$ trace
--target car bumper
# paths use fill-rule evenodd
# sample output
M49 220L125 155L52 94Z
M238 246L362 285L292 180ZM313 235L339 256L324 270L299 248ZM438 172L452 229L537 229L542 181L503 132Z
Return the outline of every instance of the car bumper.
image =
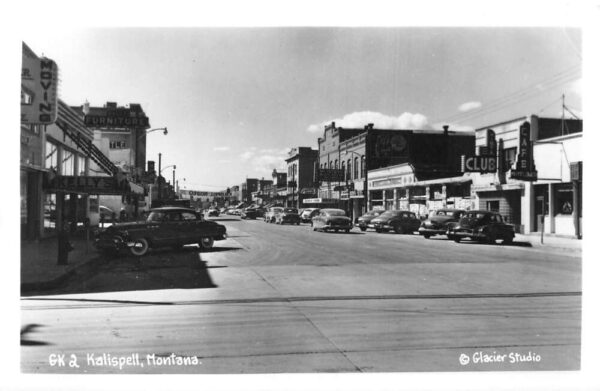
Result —
M97 250L114 251L118 251L127 248L128 246L127 242L118 237L113 238L103 238L95 239L94 244Z
M480 232L477 232L473 230L454 230L452 231L448 231L448 235L450 236L464 238L469 238L477 240L478 239L485 239L486 235Z
M324 225L322 228L326 230L336 230L334 229L341 230L349 230L353 228L353 226L350 222L349 224L340 225L336 224L332 224Z
M376 230L384 231L388 231L393 229L393 226L386 224L376 224L371 226Z
M447 230L445 229L436 228L420 227L418 231L420 235L442 235L447 233Z

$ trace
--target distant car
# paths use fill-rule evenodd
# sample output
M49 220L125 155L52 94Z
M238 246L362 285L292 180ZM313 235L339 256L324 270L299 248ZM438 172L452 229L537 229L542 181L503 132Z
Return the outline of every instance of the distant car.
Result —
M482 210L476 210L472 211L467 211L462 217L457 224L451 227L447 232L448 237L458 243L461 239L468 238L478 241L493 244L499 239L508 244L514 240L515 234L514 226L509 224L505 223L501 215L497 212Z
M389 211L386 211L377 217L371 220L372 223L376 232L380 233L381 232L393 231L398 234L411 233L418 230L421 223L420 219L416 217L415 213L409 211L399 210L393 210Z
M277 215L276 216L276 223L279 224L294 224L299 225L301 221L300 217L296 208L283 208L283 211Z
M377 217L382 213L385 212L382 210L372 210L367 212L363 215L359 217L357 223L355 225L359 227L361 231L365 231L369 228L374 229L374 227L372 223L372 220Z
M212 248L214 241L226 239L226 227L213 221L207 221L193 209L177 207L152 208L146 220L141 222L116 223L105 229L99 231L95 238L95 247L101 251L110 252L117 252L127 248L133 256L143 256L152 248L169 246L177 248L187 244L197 244L204 249Z
M319 213L320 209L318 208L304 208L300 214L301 221L307 223L311 221L313 217L314 217Z
M246 208L241 211L241 219L255 219L258 217L257 210L258 209L250 208Z
M277 215L283 212L284 207L272 207L267 210L267 211L264 216L264 221L268 223L275 223L277 219Z
M214 208L209 208L211 209L208 209L207 213L206 213L208 217L218 217L219 215L220 214L218 209Z
M466 211L459 209L439 209L432 214L429 218L424 221L419 229L419 234L427 238L437 235L445 235L452 224L453 223L458 223L459 220Z
M314 231L324 231L333 230L335 233L341 230L347 233L353 228L353 226L350 218L346 216L345 211L340 209L331 209L328 208L324 209L320 209L318 214L312 218L311 223Z

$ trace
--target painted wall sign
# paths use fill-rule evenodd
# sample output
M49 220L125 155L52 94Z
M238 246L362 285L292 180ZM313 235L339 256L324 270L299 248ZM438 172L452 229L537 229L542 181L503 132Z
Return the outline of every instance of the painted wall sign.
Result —
M531 131L529 122L525 122L520 126L519 133L519 152L516 164L516 169L511 170L510 178L528 181L537 181L537 173L534 162L532 144L530 134Z
M322 198L308 198L303 200L303 203L308 204L315 204L322 203Z
M51 124L55 122L57 117L57 109L58 99L57 95L58 77L58 67L53 60L46 58L40 58L23 42L21 85L21 123L26 124Z
M84 124L89 127L103 127L126 128L142 128L149 127L149 119L145 116L131 116L109 115L102 116L94 115L86 115L84 118Z
M48 175L45 178L44 188L50 190L69 192L79 192L91 194L123 194L128 192L130 188L128 180L124 178L120 180L114 177L96 176L74 176Z
M316 180L322 182L344 182L345 180L344 174L344 170L340 169L316 169Z

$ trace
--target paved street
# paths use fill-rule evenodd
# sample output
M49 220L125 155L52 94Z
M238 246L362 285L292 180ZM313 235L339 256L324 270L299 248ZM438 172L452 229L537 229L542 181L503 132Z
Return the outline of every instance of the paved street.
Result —
M573 370L579 368L581 301L581 253L533 248L524 243L488 245L466 242L458 244L441 237L427 240L417 235L363 233L356 229L350 234L313 232L309 226L280 226L257 220L243 221L234 216L215 219L227 226L229 239L216 243L213 251L200 253L191 245L179 251L158 249L140 260L125 256L111 260L100 260L80 270L66 283L53 291L37 292L22 298L22 368L24 372L97 373L227 373L445 371L534 370ZM65 366L51 366L51 354L65 354ZM75 356L79 368L68 365ZM186 363L177 362L173 355L187 359ZM122 367L112 364L122 359Z

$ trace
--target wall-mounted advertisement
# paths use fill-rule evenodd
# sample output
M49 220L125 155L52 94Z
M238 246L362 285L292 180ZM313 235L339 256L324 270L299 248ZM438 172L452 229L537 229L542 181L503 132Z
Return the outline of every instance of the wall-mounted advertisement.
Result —
M40 58L23 42L22 59L21 86L21 123L30 125L37 124L51 124L55 122L57 117L57 96L58 74L58 67L53 60L46 58Z

